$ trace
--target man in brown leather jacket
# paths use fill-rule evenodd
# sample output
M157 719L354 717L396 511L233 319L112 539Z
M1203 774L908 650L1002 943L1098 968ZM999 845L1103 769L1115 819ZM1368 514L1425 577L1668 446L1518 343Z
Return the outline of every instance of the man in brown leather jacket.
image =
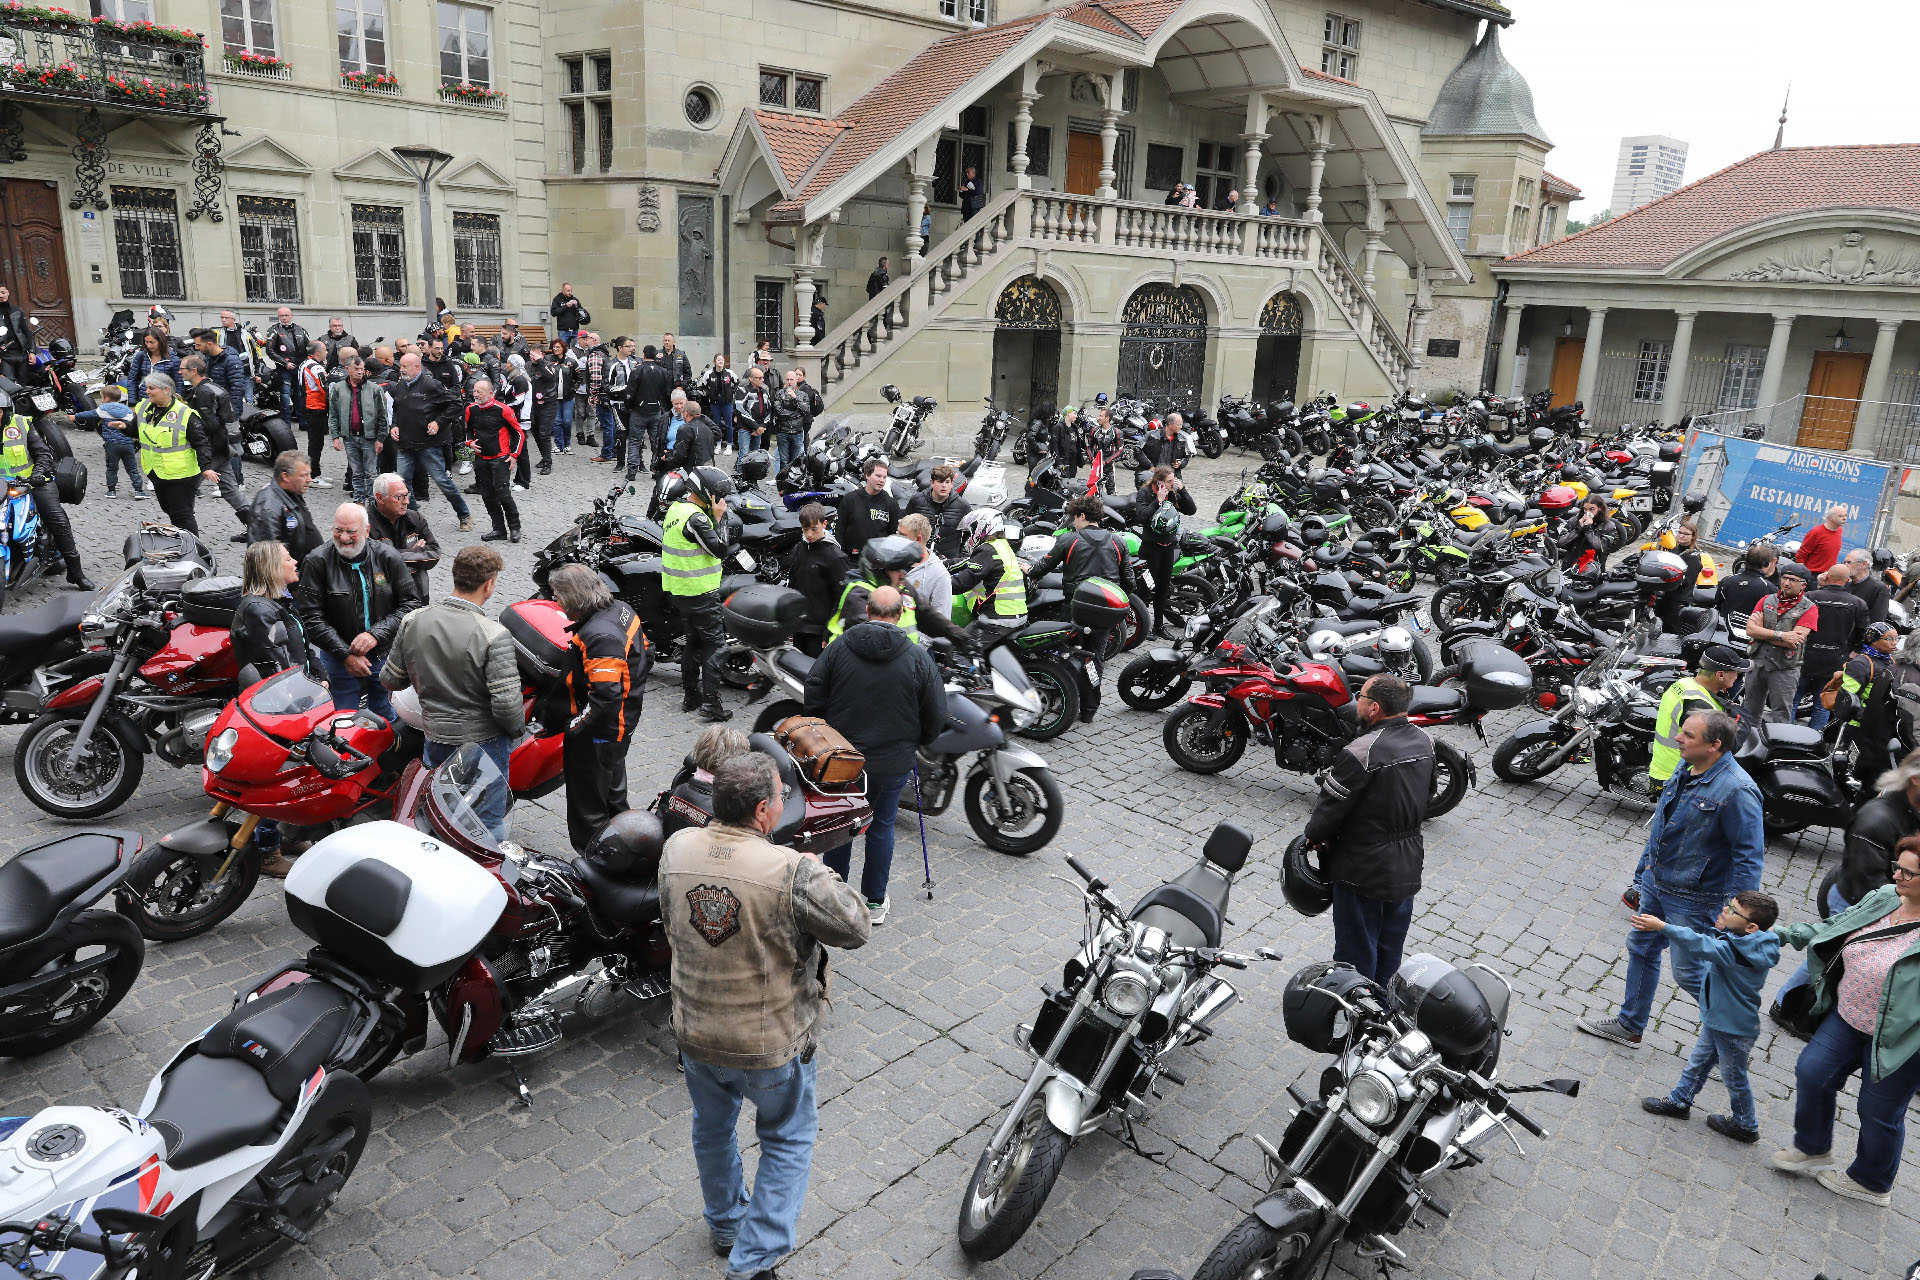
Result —
M779 778L768 755L750 752L721 763L714 776L712 825L678 831L667 842L657 871L661 916L672 951L672 1022L692 1103L692 1136L712 1245L726 1261L729 1280L773 1277L773 1268L794 1248L817 1129L814 1055L827 983L823 945L855 950L871 935L868 913L859 895L817 859L768 842L784 808ZM747 1196L736 1136L738 1113L747 1098L755 1103L760 1155L751 1198Z

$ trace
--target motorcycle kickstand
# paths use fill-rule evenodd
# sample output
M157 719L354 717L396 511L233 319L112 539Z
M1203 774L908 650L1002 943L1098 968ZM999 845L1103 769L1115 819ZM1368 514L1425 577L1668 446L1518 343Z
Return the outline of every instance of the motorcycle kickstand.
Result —
M1140 1144L1133 1119L1130 1115L1123 1117L1123 1142L1136 1154L1156 1164L1168 1165L1171 1161L1167 1152L1149 1152Z
M518 1104L525 1107L530 1111L532 1107L530 1087L518 1065L517 1059L508 1058L507 1063L513 1077Z

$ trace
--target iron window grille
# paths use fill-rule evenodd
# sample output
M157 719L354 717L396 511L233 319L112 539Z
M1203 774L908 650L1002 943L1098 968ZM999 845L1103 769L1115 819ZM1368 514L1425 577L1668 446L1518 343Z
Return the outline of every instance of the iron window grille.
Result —
M355 72L382 73L388 71L386 0L336 0L336 24L340 69L343 74Z
M1656 403L1662 399L1669 369L1672 345L1670 341L1647 340L1641 342L1632 398L1635 402Z
M705 126L712 117L714 108L712 97L703 89L694 88L686 92L683 109L688 121L697 126Z
M352 239L357 301L360 305L404 305L407 301L407 278L404 249L404 210L397 206L353 204L351 208Z
M584 61L579 58L568 58L563 60L567 81L566 93L577 95L585 93Z
M787 76L782 73L763 69L759 74L760 89L759 93L761 106L784 108L787 104Z
M176 194L172 189L116 186L111 188L121 295L130 298L186 299Z
M572 173L583 173L586 166L586 112L584 103L573 102L564 104L568 122L570 166Z
M1730 344L1728 348L1722 383L1716 407L1725 410L1749 410L1757 407L1759 390L1766 366L1767 348L1763 345Z
M494 311L501 308L502 286L500 219L497 215L455 211L452 215L456 304L459 309Z
M273 0L221 0L220 12L223 44L226 51L232 53L248 52L260 55L275 55L277 51L273 5Z
M598 166L601 173L612 171L614 142L613 129L613 108L610 100L600 99L593 102L598 149Z
M759 101L761 106L815 114L822 113L824 105L824 81L821 77L769 67L761 67L759 73Z
M595 92L604 94L612 92L612 66L610 57L604 56L598 56L592 59L594 72Z
M1029 177L1050 177L1050 161L1052 144L1050 126L1031 124L1029 128L1027 147L1028 166L1027 173ZM1012 173L1012 161L1016 138L1014 122L1009 121L1007 135L1007 171Z
M784 299L785 287L782 281L760 280L755 282L755 306L754 315L756 348L761 342L770 342L772 351L784 350L783 342L785 315Z
M279 304L303 303L298 232L295 202L291 199L238 195L236 199L246 301Z
M490 89L490 11L485 7L440 0L437 7L439 35L440 76L443 87L466 83Z

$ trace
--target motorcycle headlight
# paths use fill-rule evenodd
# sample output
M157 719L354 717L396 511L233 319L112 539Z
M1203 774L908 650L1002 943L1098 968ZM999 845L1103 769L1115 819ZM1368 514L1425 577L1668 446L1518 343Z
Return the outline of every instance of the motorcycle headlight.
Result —
M1044 707L1037 692L1031 687L1021 690L995 669L991 674L990 686L995 697L1009 705L1011 717L1016 729L1023 729L1035 721Z
M1367 1070L1358 1074L1348 1083L1347 1102L1349 1109L1357 1119L1373 1128L1383 1128L1393 1121L1398 1109L1398 1100L1393 1084L1383 1073L1376 1070Z
M1145 978L1129 970L1122 969L1114 972L1107 978L1101 989L1101 1002L1118 1017L1130 1020L1144 1012L1150 1002L1151 993L1149 985Z
M1575 712L1582 717L1591 717L1597 715L1609 702L1608 694L1604 690L1589 688L1579 688L1574 691Z
M222 732L209 742L205 751L205 762L208 769L217 774L221 772L232 759L239 735L237 729L230 727Z
M1205 612L1193 614L1188 620L1184 634L1188 639L1197 639L1202 636L1211 624L1209 617Z

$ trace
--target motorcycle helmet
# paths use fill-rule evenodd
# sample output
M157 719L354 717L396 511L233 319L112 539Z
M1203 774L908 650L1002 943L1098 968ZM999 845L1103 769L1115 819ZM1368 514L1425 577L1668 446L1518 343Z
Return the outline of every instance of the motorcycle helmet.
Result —
M54 338L48 346L49 355L55 364L64 364L74 362L76 355L72 342L65 338Z
M1287 847L1283 857L1283 894L1289 905L1306 917L1320 915L1330 907L1332 900L1331 888L1310 856L1305 837L1295 836Z
M1289 1039L1316 1054L1330 1055L1344 1051L1354 1023L1335 996L1351 1002L1362 994L1378 995L1373 983L1348 964L1324 960L1303 967L1290 978L1282 996L1283 1024Z
M1303 545L1310 548L1322 545L1329 541L1330 533L1327 523L1323 517L1316 515L1309 515L1300 522L1299 531L1299 539Z
M1177 539L1181 528L1180 515L1176 507L1170 503L1161 503L1156 506L1146 525L1147 531L1158 543L1168 544Z
M962 535L966 549L970 552L982 543L1003 536L1006 530L1005 518L997 511L985 507L968 512L960 522L958 531Z
M1681 557L1671 552L1657 549L1644 552L1635 565L1634 581L1643 588L1664 589L1675 587L1685 579L1686 565Z
M650 885L655 881L664 839L660 822L650 811L634 809L615 815L587 845L584 857L599 870L624 882Z
M732 480L723 469L710 466L692 468L686 475L686 494L710 505L715 501L732 496L736 490Z
M1406 1014L1446 1060L1455 1062L1479 1056L1500 1029L1485 995L1466 973L1430 954L1418 953L1406 958L1387 986L1388 1000Z
M1544 490L1538 500L1539 507L1544 514L1550 516L1562 515L1571 511L1578 499L1577 491L1567 485L1551 485Z
M900 392L896 385L888 384L882 387L881 392L883 399L890 403L899 403L902 397Z
M1549 428L1543 426L1532 429L1528 435L1528 446L1535 451L1543 450L1552 444L1555 438L1554 432Z
M1109 405L1109 394L1103 391L1096 394L1093 400L1093 405L1097 408Z
M912 539L897 534L871 539L861 550L860 560L863 573L869 583L879 585L888 583L887 573L894 570L905 571L917 564L922 557L922 548Z
M1270 541L1278 540L1287 536L1289 525L1288 517L1284 511L1276 507L1268 510L1261 520L1259 528L1262 537Z
M740 475L747 485L757 485L770 474L773 461L772 457L765 449L756 449L744 455L740 460Z

